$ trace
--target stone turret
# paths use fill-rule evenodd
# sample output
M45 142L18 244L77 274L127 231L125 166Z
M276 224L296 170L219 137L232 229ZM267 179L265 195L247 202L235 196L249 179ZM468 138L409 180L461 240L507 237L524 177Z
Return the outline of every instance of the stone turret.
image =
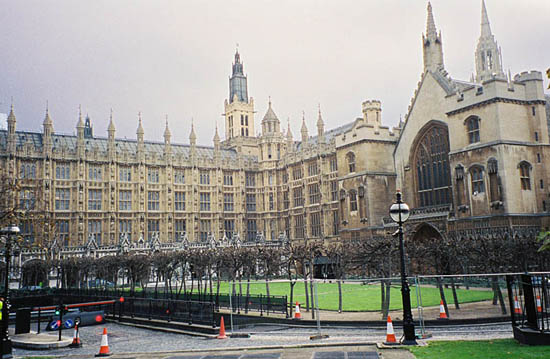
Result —
M53 122L49 114L49 108L47 105L45 118L43 122L43 138L44 150L47 154L51 154L53 144L52 140L52 136L54 131L53 126Z
M109 141L113 141L114 143L115 137L115 126L113 120L113 112L111 108L110 117L110 121L108 127L108 135Z
M8 152L12 154L15 153L16 147L16 118L14 113L14 109L13 100L10 109L10 113L9 113L7 121L8 125Z
M302 123L301 132L302 142L302 146L306 145L308 140L308 130L305 121L305 113L303 113Z
M137 136L137 148L138 156L142 159L143 159L144 151L144 130L142 126L142 122L141 113L140 111L138 114L138 127L136 132Z
M317 123L318 137L318 143L324 143L324 122L322 118L320 105L319 104L318 117Z
M287 139L287 151L290 152L293 150L293 144L294 142L292 133L290 127L290 121L288 120L286 137Z
M81 106L79 106L79 116L76 128L77 128L77 150L79 158L83 159L85 152L84 135L84 131L85 127L84 122L82 118L82 115Z
M213 139L215 152L218 153L219 153L220 149L220 138L218 132L218 127L216 124L215 130L215 134Z
M503 70L501 49L499 46L492 33L484 1L482 0L481 23L481 34L477 46L475 55L476 69L476 82L481 83L484 81L494 78L505 79L506 76Z
M367 100L362 103L363 118L367 124L375 126L381 126L381 102L377 100Z
M437 33L437 31L432 11L432 7L430 3L428 3L427 12L427 24L426 35L422 34L423 48L424 71L430 70L431 71L435 71L444 68L442 42L441 32Z
M270 98L268 104L268 109L262 121L262 135L272 134L276 134L280 133L280 121L275 113L272 108L272 103Z

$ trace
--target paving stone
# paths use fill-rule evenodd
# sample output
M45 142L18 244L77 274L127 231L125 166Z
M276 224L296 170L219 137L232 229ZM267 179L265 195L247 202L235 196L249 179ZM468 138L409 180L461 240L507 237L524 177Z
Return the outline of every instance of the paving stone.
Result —
M190 355L192 356L186 355L181 355L177 356L173 356L165 358L163 359L202 359L203 357L203 355Z
M281 353L258 353L256 354L246 354L241 356L240 359L278 359L281 357Z
M211 355L205 356L201 359L239 359L241 355L239 354L235 354L237 355Z
M313 358L314 359L346 359L345 352L333 351L329 351L331 352L315 352Z
M377 352L347 352L347 359L379 359L379 356Z

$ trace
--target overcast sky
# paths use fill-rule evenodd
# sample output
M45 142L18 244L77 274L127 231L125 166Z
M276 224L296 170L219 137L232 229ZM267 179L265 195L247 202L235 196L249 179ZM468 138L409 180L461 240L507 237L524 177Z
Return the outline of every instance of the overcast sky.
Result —
M317 107L320 102L326 128L332 128L361 116L361 102L367 99L381 99L383 123L393 126L406 111L422 70L421 36L426 27L426 1L415 0L323 1L319 0L233 1L154 1L118 0L92 1L0 0L0 112L8 112L12 95L15 103L18 130L41 131L47 100L56 132L73 134L78 118L78 105L91 116L95 135L105 137L110 110L113 109L117 137L136 138L137 112L142 111L145 139L162 141L164 118L168 115L173 143L188 143L191 118L194 118L199 144L211 145L217 120L223 138L223 102L228 96L228 80L237 42L248 80L249 96L254 97L256 105L256 132L267 108L268 96L272 98L273 108L285 127L289 117L294 135L298 139L303 110L311 135L316 132ZM486 0L491 27L502 50L504 68L514 73L534 69L543 71L550 66L550 0ZM474 68L474 51L480 31L481 0L432 0L436 28L442 31L445 66L453 78L468 80Z

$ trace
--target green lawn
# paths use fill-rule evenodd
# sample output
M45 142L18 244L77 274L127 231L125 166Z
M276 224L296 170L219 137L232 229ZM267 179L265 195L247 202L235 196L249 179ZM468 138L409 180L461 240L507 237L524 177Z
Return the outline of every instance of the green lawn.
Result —
M343 311L380 311L381 303L380 285L372 285L350 284L345 283L342 285L343 299ZM334 310L338 310L338 288L336 283L318 283L319 309ZM489 290L475 290L457 289L457 296L460 303L474 302L492 299L492 292ZM439 289L432 287L421 287L421 294L423 307L438 306L440 303ZM270 282L270 295L290 295L289 284L281 282ZM391 290L390 310L402 309L401 293L400 287L392 287ZM305 291L303 282L298 282L294 287L294 300L305 304ZM251 283L250 294L266 294L266 290L265 283L257 283ZM411 302L413 307L417 306L416 286L411 286ZM444 289L446 298L449 305L454 303L451 289ZM220 288L220 293L229 293L230 284L227 282L222 282ZM243 296L246 292L246 283L243 281ZM239 291L237 284L237 292Z
M540 359L550 357L550 347L546 346L524 346L511 339L504 339L502 340L478 341L452 341L430 342L428 346L422 347L411 347L409 350L415 355L417 359L461 359L465 358L472 359Z

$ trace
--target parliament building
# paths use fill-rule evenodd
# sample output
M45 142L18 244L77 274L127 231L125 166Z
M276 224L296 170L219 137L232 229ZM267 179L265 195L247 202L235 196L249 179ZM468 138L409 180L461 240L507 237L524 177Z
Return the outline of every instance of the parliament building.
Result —
M212 144L198 144L192 124L188 144L172 143L172 136L167 121L163 142L147 141L139 117L135 140L117 136L115 121L111 115L106 138L95 133L90 118L76 117L76 136L55 133L53 120L47 110L40 130L34 132L18 131L13 105L8 117L8 130L0 130L0 159L2 175L17 179L20 186L18 204L19 210L40 210L56 225L50 240L65 248L97 248L157 242L157 246L170 243L230 240L237 238L243 242L316 239L330 241L388 235L392 223L388 218L388 210L399 188L412 210L407 229L411 236L461 236L480 240L489 236L511 237L532 236L547 225L550 206L550 97L544 93L542 73L537 71L522 72L513 76L503 70L501 50L491 30L485 5L482 1L481 32L473 58L476 72L469 80L456 80L445 71L442 34L436 27L430 3L428 7L426 32L422 36L423 68L407 113L397 127L382 126L382 104L376 100L365 100L359 117L337 128L326 129L320 108L315 129L308 129L303 118L300 134L296 137L280 122L270 98L264 117L256 120L255 100L248 94L247 79L239 53L235 53L229 85L229 97L225 101L223 140L216 129ZM35 240L38 224L23 217L19 227L29 242ZM257 136L256 125L262 126Z

